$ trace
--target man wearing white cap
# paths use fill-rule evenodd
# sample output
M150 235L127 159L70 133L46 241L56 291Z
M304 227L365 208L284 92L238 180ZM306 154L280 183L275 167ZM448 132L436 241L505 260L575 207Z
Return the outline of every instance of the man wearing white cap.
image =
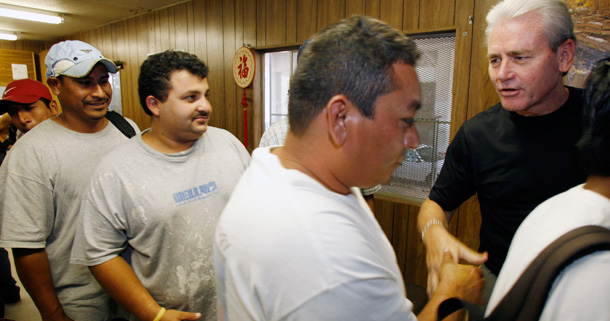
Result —
M45 60L48 85L61 103L62 113L51 120L38 125L16 143L0 168L0 246L13 248L15 263L22 283L33 299L44 320L111 320L114 316L115 306L86 267L69 265L68 261L74 236L81 195L89 181L91 173L103 155L128 138L105 118L112 92L108 73L117 71L116 66L91 45L78 41L64 41L52 46ZM132 127L138 132L137 125L129 120Z

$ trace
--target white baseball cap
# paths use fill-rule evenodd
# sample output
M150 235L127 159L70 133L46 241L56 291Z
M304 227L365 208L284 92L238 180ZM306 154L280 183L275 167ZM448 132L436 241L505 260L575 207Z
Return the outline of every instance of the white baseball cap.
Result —
M100 63L104 64L110 73L114 73L118 70L115 64L110 60L104 57L99 50L87 43L75 40L68 40L56 44L51 47L45 59L45 64L47 69L46 74L47 77L56 77L60 75L64 75L75 78L81 78L87 76L96 64Z

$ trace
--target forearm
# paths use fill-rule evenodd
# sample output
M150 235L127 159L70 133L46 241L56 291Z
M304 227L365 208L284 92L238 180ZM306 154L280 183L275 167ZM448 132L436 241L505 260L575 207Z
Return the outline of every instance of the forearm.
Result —
M437 203L433 201L428 198L423 203L420 209L418 217L418 229L420 233L425 232L427 233L428 231L436 228L441 227L445 229L448 227L448 223L455 211L444 211Z
M441 303L445 300L451 298L447 293L440 291L436 291L429 299L426 305L417 316L418 321L435 320L434 321L438 320L438 310Z
M13 255L17 272L22 283L34 302L44 320L62 320L66 317L63 309L55 291L51 270L47 254L45 248L37 249L23 249L13 248Z
M137 277L132 269L125 261L122 257L118 256L108 261L98 265L90 267L91 272L102 286L109 294L112 298L125 307L135 316L140 320L153 320L161 308L140 281Z

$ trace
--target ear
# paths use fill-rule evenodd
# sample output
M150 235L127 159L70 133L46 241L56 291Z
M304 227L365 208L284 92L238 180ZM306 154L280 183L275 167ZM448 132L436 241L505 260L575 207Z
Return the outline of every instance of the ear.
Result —
M51 102L49 104L49 108L53 116L56 116L59 112L59 108L57 102L55 100L51 100Z
M562 73L567 73L572 65L574 57L575 51L575 43L573 39L568 39L558 47L557 52L559 59L558 64L559 62L559 68Z
M160 102L158 99L151 95L150 95L146 97L145 101L147 106L153 115L158 117L159 115L159 108Z
M59 87L60 83L59 79L55 77L50 77L47 79L47 83L53 94L57 96L58 94L59 96L60 91Z
M342 146L347 139L348 130L346 121L349 109L351 105L349 100L343 95L336 95L331 98L327 104L326 108L328 129L330 137L334 146Z

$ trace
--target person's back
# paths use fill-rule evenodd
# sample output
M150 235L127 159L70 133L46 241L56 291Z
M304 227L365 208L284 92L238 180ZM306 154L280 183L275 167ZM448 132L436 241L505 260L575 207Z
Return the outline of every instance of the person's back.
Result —
M487 309L487 315L493 310L525 269L543 249L562 235L578 227L590 225L597 225L610 229L610 68L610 58L600 62L594 67L586 86L584 112L585 134L578 144L579 152L590 175L586 182L554 197L539 205L523 222L517 231L510 247L506 261L500 273ZM610 320L610 307L607 303L610 292L610 251L601 251L586 256L569 265L556 279L544 309L541 315L541 320Z
M112 90L108 81L108 72L117 72L114 64L89 45L78 41L67 41L52 46L46 60L48 83L61 102L62 114L37 126L16 142L0 169L0 197L2 225L0 245L13 248L15 263L22 282L37 306L43 318L56 317L67 320L108 320L113 316L114 305L85 267L73 266L67 263L73 240L81 196L97 163L101 157L128 138L105 118ZM136 124L130 121L131 125L137 129Z

